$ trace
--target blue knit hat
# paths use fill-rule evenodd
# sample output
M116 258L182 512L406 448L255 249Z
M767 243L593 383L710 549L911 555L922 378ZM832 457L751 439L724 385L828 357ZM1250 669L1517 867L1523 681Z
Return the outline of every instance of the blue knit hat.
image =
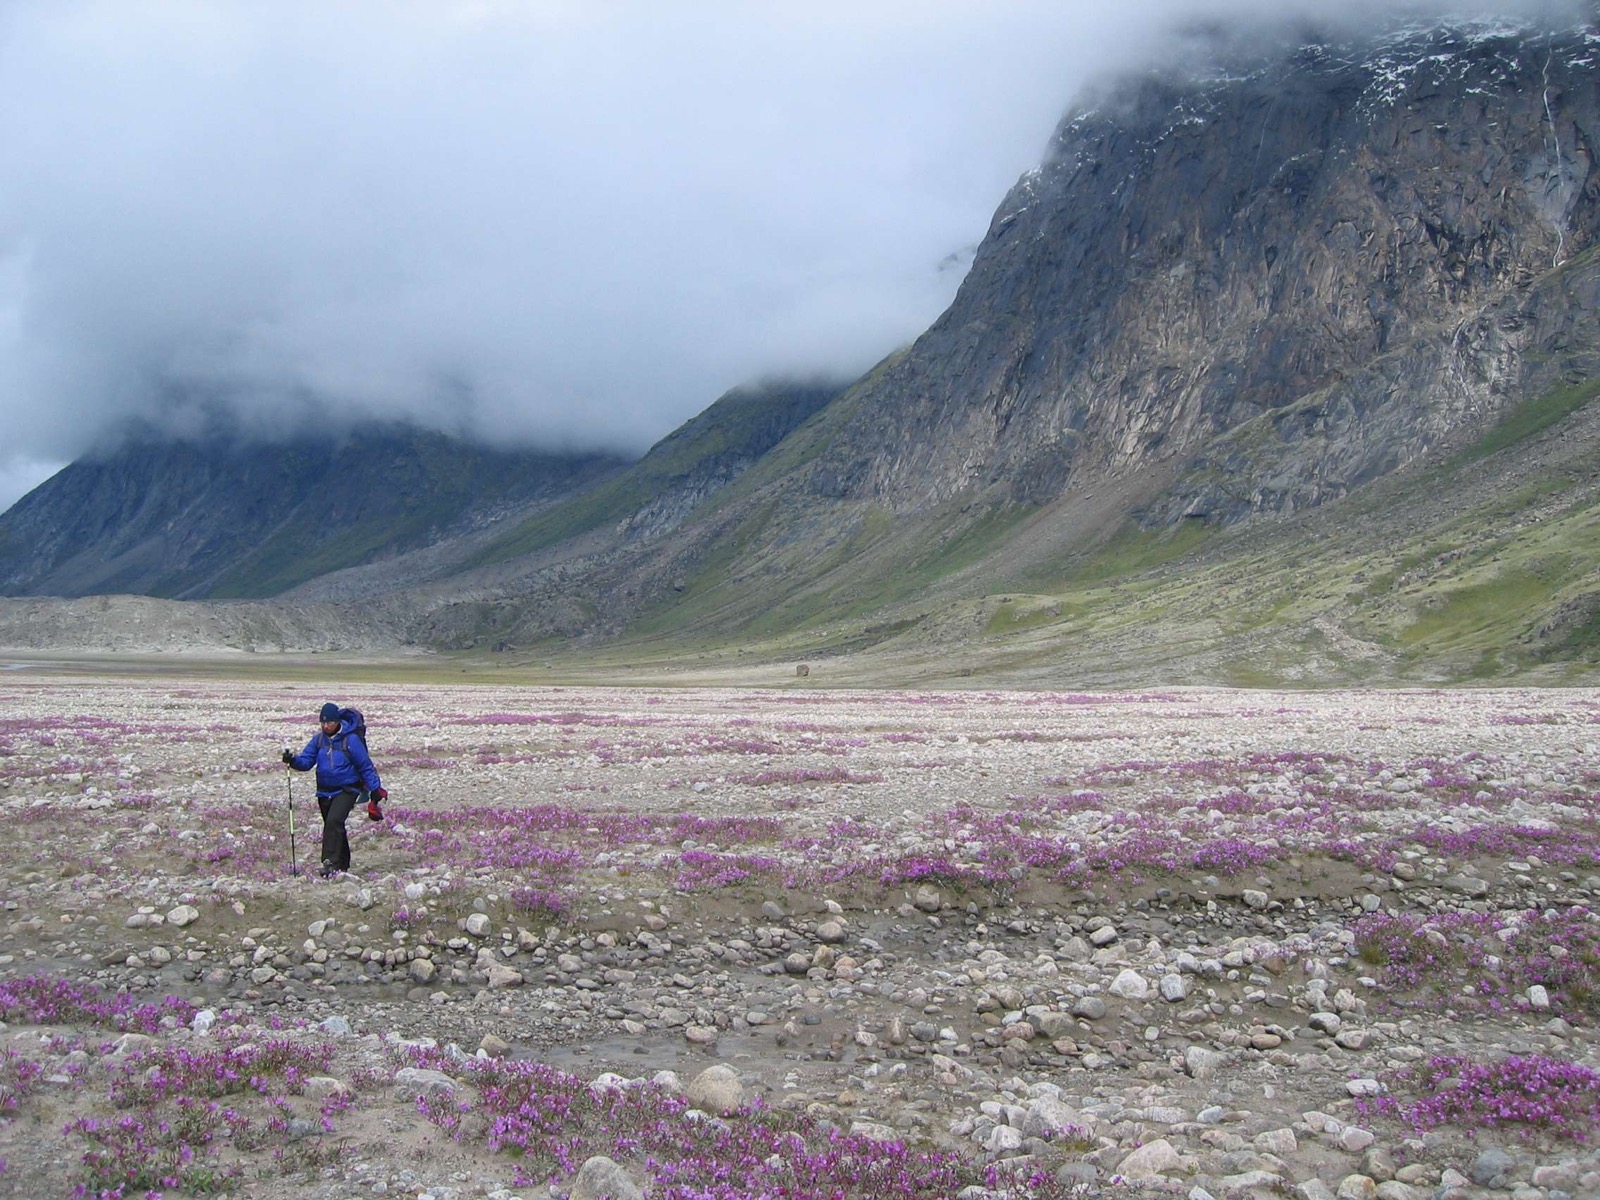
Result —
M340 710L338 705L332 702L328 702L323 705L320 711L320 721L325 722L338 721Z

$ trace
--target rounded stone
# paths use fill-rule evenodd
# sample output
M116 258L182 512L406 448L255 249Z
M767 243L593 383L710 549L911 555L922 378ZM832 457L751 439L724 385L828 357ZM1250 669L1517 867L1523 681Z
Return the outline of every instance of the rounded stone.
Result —
M1342 1026L1342 1020L1336 1013L1328 1012L1317 1012L1310 1015L1307 1022L1310 1027L1330 1035L1337 1034Z
M490 988L495 990L523 986L525 978L520 971L500 963L496 963L489 966L486 972Z
M644 1194L618 1163L605 1156L594 1156L585 1161L577 1175L568 1194L569 1200L645 1200Z
M1080 1112L1054 1097L1044 1096L1030 1102L1021 1125L1021 1131L1025 1137L1058 1137L1063 1134L1085 1132L1090 1122Z
M1516 1160L1504 1150L1498 1147L1488 1147L1479 1154L1468 1173L1473 1183L1481 1187L1492 1188L1504 1188L1516 1165Z
M1008 1125L997 1125L989 1133L984 1142L985 1149L991 1154L995 1154L1018 1150L1023 1146L1024 1137L1021 1131Z
M1121 1161L1117 1172L1130 1179L1155 1176L1180 1168L1182 1164L1181 1155L1167 1139L1157 1139L1137 1148Z
M1371 1131L1355 1126L1346 1126L1337 1135L1338 1142L1347 1151L1353 1153L1361 1153L1373 1145L1377 1138Z
M1192 1078L1204 1080L1211 1077L1226 1064L1227 1058L1223 1053L1200 1046L1188 1046L1184 1052L1184 1065L1187 1072Z
M715 1115L726 1116L740 1109L745 1102L746 1090L736 1070L720 1063L704 1069L690 1081L685 1091L686 1099L695 1107Z
M1297 1138L1291 1129L1282 1128L1259 1133L1253 1140L1254 1147L1258 1150L1275 1155L1281 1158L1295 1153L1298 1148Z
M1148 982L1139 972L1131 968L1127 968L1118 973L1107 989L1113 994L1131 1000L1139 1001L1147 998L1150 990Z

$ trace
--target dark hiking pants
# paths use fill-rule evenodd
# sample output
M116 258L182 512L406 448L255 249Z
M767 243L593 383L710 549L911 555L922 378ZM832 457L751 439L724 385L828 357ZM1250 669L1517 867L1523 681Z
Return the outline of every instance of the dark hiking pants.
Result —
M348 871L352 862L346 827L346 822L362 793L352 789L346 789L330 797L317 797L323 820L323 829L321 847L321 862L324 870Z

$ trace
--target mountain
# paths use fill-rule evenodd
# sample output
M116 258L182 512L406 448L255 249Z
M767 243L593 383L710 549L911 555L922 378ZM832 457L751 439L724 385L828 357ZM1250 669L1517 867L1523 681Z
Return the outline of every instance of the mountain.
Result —
M904 358L882 374L830 438L836 453L812 469L812 491L913 510L959 495L1038 505L1111 479L1144 474L1152 492L1174 495L1146 519L1167 523L1189 514L1225 521L1298 509L1344 495L1520 400L1596 373L1594 311L1588 289L1596 218L1592 139L1600 113L1594 38L1586 29L1557 37L1499 25L1406 30L1372 44L1309 44L1267 63L1233 64L1201 79L1149 78L1122 85L1062 122L1046 160L1003 201L956 303Z
M412 554L303 582L290 599L331 602L351 588L394 639L448 649L525 648L544 657L576 637L592 659L686 661L747 651L764 658L826 657L908 683L974 673L1039 682L1174 677L1228 681L1494 678L1590 668L1600 657L1600 428L1600 178L1600 38L1590 26L1563 30L1499 21L1400 27L1374 37L1307 37L1274 51L1213 57L1203 69L1166 69L1106 85L1062 119L1043 162L1005 197L952 305L926 333L847 388L727 396L637 463L590 487Z
M264 597L333 570L435 543L509 511L522 511L595 482L626 465L619 458L596 454L567 456L486 449L437 434L399 427L380 427L356 436L349 433L265 446L222 436L191 442L130 441L105 454L74 462L23 498L0 518L0 594L75 596L119 592L178 598Z
M616 533L624 542L636 542L669 532L839 395L841 386L822 383L770 383L762 386L734 389L651 448L635 466L580 499L524 523L494 540L481 557L498 562L541 549L606 525L616 524Z
M562 591L585 591L599 628L649 637L827 642L836 626L849 645L904 636L931 614L1001 590L1040 592L1098 570L1128 569L1201 551L1216 556L1247 523L1287 521L1520 428L1527 437L1584 408L1598 389L1595 136L1600 127L1600 62L1592 29L1551 32L1503 22L1401 29L1377 40L1307 42L1272 58L1227 63L1194 77L1163 73L1121 82L1062 120L1047 157L1003 202L953 305L927 333L845 392L619 574L613 557ZM1581 556L1521 602L1530 627L1594 585ZM524 641L553 633L539 590L510 590L497 611L498 629ZM429 628L443 644L463 644L471 621ZM1480 475L1512 460L1504 455L1476 460Z

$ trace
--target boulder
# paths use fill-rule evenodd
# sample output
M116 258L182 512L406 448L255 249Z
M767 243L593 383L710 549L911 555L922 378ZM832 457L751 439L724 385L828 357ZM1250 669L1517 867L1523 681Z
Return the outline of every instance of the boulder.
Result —
M1129 968L1120 971L1106 989L1113 994L1129 1000L1142 1001L1148 997L1150 990L1148 981L1136 970Z
M608 1157L597 1155L586 1160L578 1172L568 1193L568 1200L645 1200L644 1193L618 1163Z
M1053 1097L1045 1096L1030 1102L1021 1123L1021 1131L1024 1137L1042 1137L1051 1138L1075 1132L1087 1133L1094 1122L1076 1109Z
M1253 1140L1253 1144L1256 1149L1282 1158L1295 1153L1298 1148L1297 1138L1292 1130L1286 1127L1257 1134Z
M1227 1056L1221 1052L1193 1045L1186 1048L1184 1054L1184 1064L1186 1072L1193 1078L1204 1080L1212 1077L1227 1063Z
M1146 1178L1181 1169L1182 1159L1177 1149L1165 1138L1152 1141L1132 1151L1119 1165L1118 1173L1130 1179Z
M488 985L492 989L499 989L523 986L525 979L521 972L511 967L501 963L494 963L487 968Z
M456 1081L441 1071L426 1068L404 1067L395 1074L395 1087L405 1099L413 1099L420 1095L431 1096L446 1096L454 1094L458 1086Z
M703 1070L690 1081L685 1091L686 1099L695 1107L715 1115L726 1116L740 1109L745 1104L746 1090L734 1068L719 1063Z
M1472 1182L1480 1187L1502 1189L1507 1186L1516 1167L1516 1160L1508 1152L1498 1147L1488 1147L1479 1153L1468 1173Z

